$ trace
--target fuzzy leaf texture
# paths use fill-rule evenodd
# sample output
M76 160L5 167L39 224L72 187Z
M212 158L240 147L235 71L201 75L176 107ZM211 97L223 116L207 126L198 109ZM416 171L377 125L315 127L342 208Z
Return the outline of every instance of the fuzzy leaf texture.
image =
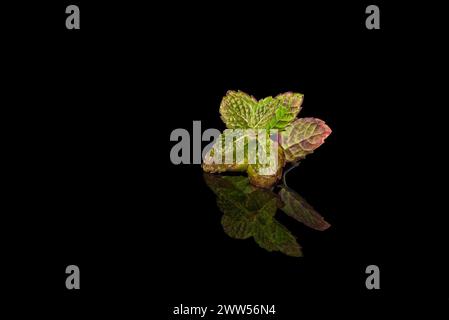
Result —
M228 91L226 95L223 99L220 106L220 111L221 117L227 128L234 129L238 128L247 129L251 128L256 129L283 129L287 126L294 120L301 109L303 99L303 95L298 93L286 93L279 95L275 98L269 97L258 101L253 97L241 91Z
M229 171L238 172L243 172L247 170L248 164L248 159L247 146L249 139L255 139L242 130L233 133L232 139L225 139L230 130L225 130L217 139L211 150L205 154L202 167L205 172L218 173ZM244 151L244 158L237 163L237 155L236 153L239 147L243 145Z
M268 129L283 129L289 125L290 123L294 121L301 109L302 103L303 103L304 95L297 93L288 92L277 96L276 100L280 102L270 123Z
M286 128L286 130L280 133L280 143L284 151L286 162L294 162L303 159L309 154L313 153L317 148L323 144L325 140L333 131L322 120L314 118L302 118L296 120Z
M244 128L252 128L253 121L253 116L254 110L257 106L257 101L254 97L250 96L245 93L241 91L236 92L234 91L228 91L226 95L223 99L220 106L220 111L221 117L223 121L229 129Z

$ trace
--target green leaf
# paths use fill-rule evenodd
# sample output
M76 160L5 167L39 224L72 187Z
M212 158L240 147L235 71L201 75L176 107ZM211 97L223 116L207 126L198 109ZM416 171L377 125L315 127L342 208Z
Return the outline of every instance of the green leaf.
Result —
M278 142L278 136L270 137L269 131L265 129L250 130L236 129L227 129L218 138L212 149L205 157L203 163L203 171L211 173L234 172L240 172L247 171L254 185L267 188L272 186L280 178L284 162L283 154Z
M253 97L241 91L228 91L226 95L223 99L220 106L220 113L223 121L229 129L241 128L244 129L283 129L295 119L301 108L303 99L303 95L298 93L285 93L277 96L276 98L268 97L258 101Z
M289 109L289 113L293 114L296 119L296 117L301 109L304 98L304 95L299 93L287 92L288 93L284 93L277 96L276 97L277 100L281 101L284 106Z
M253 113L253 120L251 124L251 128L264 129L270 129L274 127L271 124L276 117L276 112L282 105L281 101L278 100L271 97L267 97L267 98L260 100L257 105Z
M241 91L236 92L234 91L228 91L226 95L223 99L220 106L220 111L221 117L226 126L231 129L236 128L252 128L254 110L257 106L257 100L253 97L252 97Z
M279 181L282 176L282 171L285 164L284 154L281 147L277 144L279 142L268 139L265 144L260 142L258 145L261 151L258 155L258 162L255 164L249 164L247 170L251 184L261 188L271 188L275 183Z
M269 124L268 128L279 129L283 129L296 119L297 115L300 112L303 101L305 95L298 93L287 92L289 93L280 94L274 99L280 102L279 103L276 109L274 116L271 120Z
M314 118L302 118L296 120L286 128L286 130L280 133L280 144L284 150L285 156L287 162L294 162L304 158L309 154L313 153L315 149L322 145L327 137L331 134L332 130L322 120Z
M323 231L329 228L330 224L326 222L322 216L298 194L294 191L286 187L282 187L279 194L284 205L281 210L291 217L309 227L316 230Z
M205 172L214 173L219 173L228 171L231 172L243 172L247 170L248 165L247 146L249 139L254 139L244 130L233 130L227 129L217 139L211 150L204 156L202 168ZM241 150L240 158L237 157L237 150Z

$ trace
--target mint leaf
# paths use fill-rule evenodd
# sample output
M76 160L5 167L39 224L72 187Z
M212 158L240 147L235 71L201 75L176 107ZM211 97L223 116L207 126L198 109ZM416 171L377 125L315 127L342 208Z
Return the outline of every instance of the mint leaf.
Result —
M262 129L269 128L269 125L275 116L276 109L281 105L281 101L270 97L264 99L258 102L255 98L241 91L228 91L226 95L223 99L220 106L220 113L223 121L229 129Z
M257 105L254 109L253 113L253 117L251 125L252 128L261 129L269 129L273 128L271 125L276 116L276 112L281 106L281 101L278 100L271 97L267 97L267 98L260 100Z
M241 91L228 91L226 95L223 99L220 106L220 113L223 121L229 129L234 129L238 128L247 129L283 129L295 119L301 108L303 99L303 95L298 93L285 93L277 96L276 98L270 97L265 98L258 101L253 97Z
M257 100L253 97L252 97L241 91L236 92L234 91L228 91L226 95L222 100L220 107L220 111L221 117L223 121L229 129L240 128L252 128L254 110L257 106Z
M302 118L296 120L286 128L286 130L280 133L280 144L284 150L285 156L287 162L293 162L304 158L309 154L313 153L315 149L322 145L327 137L331 134L332 130L322 120L314 118Z
M267 128L274 129L283 129L296 119L297 116L301 109L301 107L303 102L304 94L288 92L277 96L275 100L279 102L276 109L275 113L270 122Z
M283 168L286 162L296 162L302 159L319 147L332 132L330 128L321 120L313 118L296 119L301 109L304 98L304 94L289 92L274 97L268 97L258 101L253 97L241 91L228 91L221 103L220 108L221 117L229 130L242 130L235 137L234 141L227 140L228 133L227 129L218 140L214 147L203 159L203 171L211 173L236 172L247 171L251 184L263 188L271 188L281 177ZM265 143L260 137L260 129L268 135L280 132L278 136L269 138L276 144ZM275 153L279 163L274 163L271 157Z
M247 150L246 146L249 140L253 138L244 131L246 130L234 130L231 137L231 130L227 129L219 136L211 149L204 157L202 166L204 171L211 173L234 172L243 172L247 170L248 164ZM237 154L237 150L241 150L238 157ZM229 138L226 138L227 134Z
M295 119L301 109L304 98L304 95L299 93L287 92L276 96L276 99L282 102L283 107L284 106L288 109L288 113L292 114Z
M203 163L203 171L211 173L234 172L239 172L248 171L252 183L257 186L267 188L272 186L280 178L284 164L283 152L279 146L277 134L270 138L269 131L264 129L253 130L233 129L227 129L218 138L212 149L205 155Z

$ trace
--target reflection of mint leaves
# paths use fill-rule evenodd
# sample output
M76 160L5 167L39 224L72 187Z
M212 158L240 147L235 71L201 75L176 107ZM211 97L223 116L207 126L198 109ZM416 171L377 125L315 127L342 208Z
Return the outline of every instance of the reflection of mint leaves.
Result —
M280 190L279 194L284 204L280 209L288 215L300 222L311 228L316 230L323 231L329 228L330 224L326 222L322 216L318 213L298 194L294 191L284 186Z
M297 257L303 256L302 255L301 247L298 244L295 238L285 227L275 220L273 219L272 223L265 225L257 225L254 232L254 237L255 241L259 244L259 246L269 251L279 251L287 255Z
M218 176L205 174L205 181L217 196L217 203L220 209L224 214L221 221L225 233L232 238L239 239L245 239L253 237L257 244L261 247L269 251L279 251L287 255L294 256L302 256L301 248L292 234L273 217L281 203L277 196L273 192L251 186L247 177L237 176Z
M275 129L281 131L275 143L266 147L259 140L260 134L255 138L253 133L239 133L234 142L229 142L220 147L220 158L231 155L227 158L235 158L235 149L238 143L243 143L246 147L251 139L258 145L257 150L265 149L269 153L275 145L278 160L275 164L271 163L269 167L259 159L260 153L256 155L252 154L245 155L244 161L240 163L230 163L226 161L214 161L213 150L205 157L203 167L204 171L212 173L231 171L247 172L253 185L264 188L270 188L280 179L284 165L289 162L297 162L318 148L330 134L331 130L322 120L311 118L296 119L301 109L304 98L303 94L288 92L274 97L269 97L259 100L241 91L228 91L221 103L220 108L221 117L228 129L259 130L269 131ZM224 139L222 135L216 142L223 143ZM256 149L248 148L248 153L254 153ZM257 161L249 161L257 158Z

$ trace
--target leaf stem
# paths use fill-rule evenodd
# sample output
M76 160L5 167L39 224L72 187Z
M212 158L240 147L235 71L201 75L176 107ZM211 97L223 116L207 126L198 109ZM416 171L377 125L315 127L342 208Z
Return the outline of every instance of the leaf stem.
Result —
M297 167L300 163L300 161L296 161L291 164L291 167L284 171L283 176L283 184L288 188L289 188L286 182L286 175L292 170Z

